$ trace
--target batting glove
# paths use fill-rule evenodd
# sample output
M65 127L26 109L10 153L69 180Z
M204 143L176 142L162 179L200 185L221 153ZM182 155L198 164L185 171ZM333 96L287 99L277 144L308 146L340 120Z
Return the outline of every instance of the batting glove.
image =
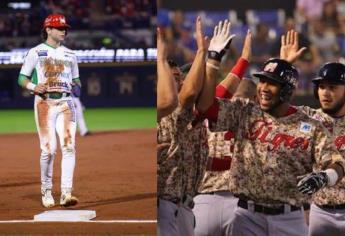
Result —
M327 185L329 180L328 179L327 173L325 171L321 171L319 172L314 172L309 174L299 181L297 186L299 191L304 194L306 194L310 195L316 192Z
M234 34L230 35L230 29L231 23L227 20L223 21L220 21L216 27L215 25L214 32L214 33L209 45L208 52L209 58L214 59L218 61L220 61L225 52L226 49L229 48L231 41L235 36Z
M80 97L81 95L81 86L77 83L73 83L72 85L72 89L71 91L74 97Z

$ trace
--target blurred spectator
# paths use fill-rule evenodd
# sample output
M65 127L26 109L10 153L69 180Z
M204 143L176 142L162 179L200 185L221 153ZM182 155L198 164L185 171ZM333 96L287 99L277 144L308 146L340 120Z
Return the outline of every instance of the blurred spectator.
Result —
M131 44L134 40L127 39L124 30L131 31L138 29L145 30L150 33L145 35L151 39L145 39L141 42L153 42L154 34L151 30L155 21L156 13L156 4L154 0L104 0L100 1L84 0L41 0L39 4L33 4L33 8L29 11L25 10L8 10L0 12L0 37L5 37L2 41L8 42L12 37L16 46L23 45L27 47L33 46L31 42L40 40L37 38L42 28L42 22L45 17L52 13L61 13L65 15L69 23L73 29L72 35L77 35L79 30L91 30L88 38L82 37L80 45L87 45L90 49L89 42L98 41L94 37L102 38L106 37L108 32L114 35L111 38L112 44L107 41L104 45L108 47L115 45L121 47L137 47L137 44ZM154 47L154 44L148 45L145 43L140 46ZM11 48L13 45L7 45L6 48ZM67 41L66 46L73 41ZM25 37L30 37L29 39L23 40ZM121 39L117 40L118 36Z
M296 3L298 15L299 14L302 17L307 21L318 19L321 17L323 7L323 3L327 0L297 0L297 5Z
M337 2L334 0L330 0L326 2L325 2L323 6L322 16L321 19L326 29L336 31L334 32L338 32L339 26L339 17L337 9Z
M256 27L256 31L252 44L253 44L252 51L252 63L257 67L261 67L265 61L269 59L271 57L270 50L268 49L272 48L273 44L273 43L269 36L269 30L268 26L262 23L258 23Z
M312 31L310 35L310 39L313 45L319 49L320 55L324 60L328 61L332 61L335 57L339 49L335 32L331 30L326 28L323 21L319 20L314 20L316 21L313 21Z
M183 29L183 28L187 28L189 25L191 29L191 22L185 22L184 15L182 11L175 11L172 15L172 17L171 22L172 20L171 27L171 31L172 35L171 36L175 39L179 39L181 36Z

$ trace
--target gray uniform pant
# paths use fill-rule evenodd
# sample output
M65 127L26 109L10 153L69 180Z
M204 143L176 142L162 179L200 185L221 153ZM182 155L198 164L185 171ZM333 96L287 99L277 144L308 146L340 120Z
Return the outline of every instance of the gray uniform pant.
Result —
M304 216L303 210L299 210L288 213L276 215L268 215L260 213L253 212L243 208L237 207L235 211L235 217L234 217L231 235L236 236L308 236L308 228L305 221Z
M193 209L194 214L196 219L196 224L194 232L196 236L226 236L230 235L231 225L232 221L234 217L234 211L237 205L238 198L234 197L229 191L220 191L213 194L201 194L197 195L194 199L195 205Z
M345 235L345 210L326 210L321 208L314 204L312 204L310 209L309 228L309 236L336 236Z
M160 236L194 236L194 232L195 220L194 215L191 209L181 204L178 205L170 201L159 199L159 203L157 215L158 220L157 235Z

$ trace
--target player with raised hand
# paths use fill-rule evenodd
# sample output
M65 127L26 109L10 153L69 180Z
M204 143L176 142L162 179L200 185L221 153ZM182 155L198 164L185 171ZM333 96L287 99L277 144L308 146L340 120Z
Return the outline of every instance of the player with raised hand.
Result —
M178 236L183 235L194 235L194 227L195 223L192 209L194 204L193 201L197 186L201 179L204 171L207 156L206 133L206 128L201 122L192 124L194 117L194 105L197 98L202 87L205 71L205 59L207 47L207 42L203 36L201 17L196 18L196 38L198 49L192 65L178 93L177 107L170 112L162 109L158 117L158 145L169 144L160 148L157 158L158 164L157 175L158 215L158 235L174 235ZM175 85L169 84L171 96L175 98ZM168 106L173 107L175 101L170 101ZM171 73L165 71L165 76L171 76ZM163 87L158 85L157 90ZM159 95L163 91L157 91ZM158 45L160 48L165 45ZM168 78L158 78L161 79L170 79Z
M78 199L72 195L74 170L75 166L75 146L76 118L75 109L72 100L71 94L80 88L80 84L76 53L60 44L66 38L67 31L70 27L66 22L65 16L59 14L51 14L45 19L42 34L44 42L29 50L26 56L17 82L23 87L35 93L35 100L34 105L35 115L35 119L40 141L41 154L40 159L42 204L46 207L53 207L55 203L52 193L53 181L53 164L56 154L57 145L56 132L59 138L62 152L61 173L61 190L60 205L65 206L72 206L78 204Z
M231 225L238 199L229 191L229 171L231 166L231 162L234 140L234 136L231 131L223 132L210 132L208 129L208 136L209 156L205 174L199 190L199 194L194 198L195 206L193 210L196 220L195 234L198 236L205 235L213 236L222 235L230 235L231 231ZM220 82L216 88L216 97L230 99L236 91L247 68L251 57L251 49L252 33L248 31L245 39L241 56L234 67L231 70L225 79ZM223 40L228 40L225 36ZM211 44L215 41L212 39ZM218 37L215 33L214 37ZM213 69L212 67L207 69Z
M308 201L310 197L299 192L297 187L298 183L298 177L312 172L314 168L319 167L329 173L334 171L338 174L334 181L338 181L343 177L345 165L344 160L332 143L330 135L320 123L292 106L289 102L298 80L298 71L288 62L281 59L270 59L265 63L261 72L254 74L259 80L256 91L257 102L252 102L248 99L235 98L231 100L214 99L214 87L204 86L202 93L206 95L202 103L197 103L199 111L208 117L211 131L233 131L235 139L234 151L230 171L229 189L234 195L239 197L238 207L235 211L231 235L307 235L307 228L304 218L302 204ZM333 181L327 181L332 177L327 175L325 185L333 185ZM212 85L215 81L205 81L205 84ZM314 190L319 190L323 185L314 186Z
M345 157L345 140L344 136L345 130L345 73L345 65L338 62L330 62L324 64L318 72L318 77L312 80L315 86L314 91L315 97L320 101L321 109L313 109L306 106L300 107L300 109L313 118L320 121L329 131L333 136L334 144L341 154ZM320 191L314 194L313 201L310 212L309 235L314 236L341 235L345 235L345 224L343 219L345 216L345 179L341 180L338 184L335 184L338 174L335 172L326 173L321 171L319 174L312 174L305 177L299 184L300 191L310 194L315 192L315 187L325 185L325 182L332 182ZM299 57L297 40L296 39L289 42L282 42L281 57L294 61Z
M167 56L167 46L164 40L163 31L159 28L157 28L157 122L163 117L170 114L175 109L178 104L177 92L177 88L176 83L168 62Z

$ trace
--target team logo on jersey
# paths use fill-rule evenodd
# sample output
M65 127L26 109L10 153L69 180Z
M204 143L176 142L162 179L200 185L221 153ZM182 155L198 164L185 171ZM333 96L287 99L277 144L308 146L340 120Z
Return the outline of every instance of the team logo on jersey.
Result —
M47 53L49 51L45 50L41 50L37 52L39 57L48 56Z
M281 147L285 148L294 149L306 150L309 145L309 140L304 137L297 137L290 134L284 133L276 132L272 123L261 119L253 121L249 130L245 135L246 138L253 141L257 140L264 144L268 145L268 151L274 151Z
M304 122L301 122L300 129L301 132L306 133L310 133L312 128L312 125L308 123Z

